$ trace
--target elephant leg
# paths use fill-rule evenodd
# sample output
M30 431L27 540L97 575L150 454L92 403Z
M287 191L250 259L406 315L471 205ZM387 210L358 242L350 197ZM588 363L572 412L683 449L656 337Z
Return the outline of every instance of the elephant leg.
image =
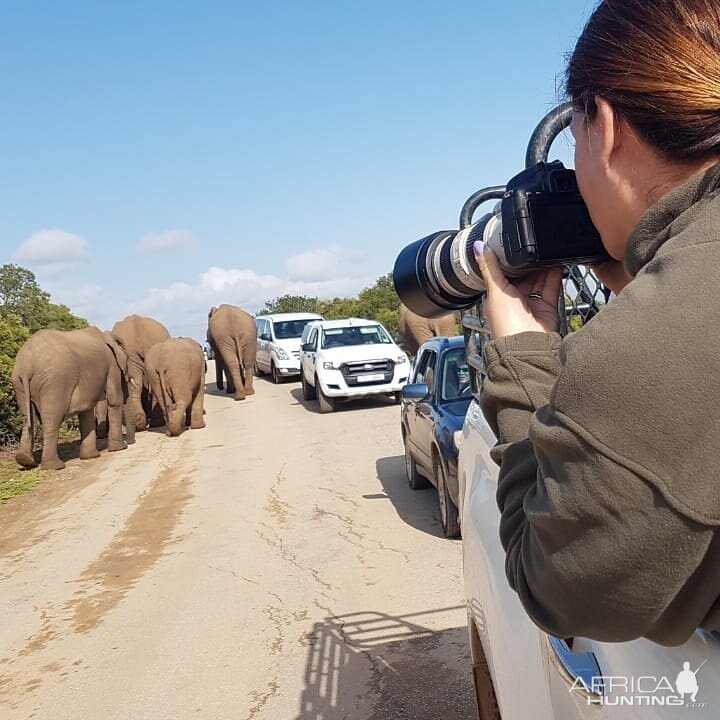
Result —
M46 411L41 413L41 419L43 431L43 444L40 468L46 470L59 470L64 468L65 464L60 458L58 454L58 446L59 428L64 418L64 412L54 412Z
M83 411L78 413L80 432L81 436L80 453L79 457L83 460L95 458L101 454L97 451L96 432L96 425L95 408Z
M151 384L150 388L146 388L144 392L146 399L146 414L148 419L149 427L153 428L165 426L165 419L164 408L160 397L156 393Z
M204 376L190 407L189 420L190 429L200 429L206 427L206 424L204 418Z
M253 386L254 376L253 370L256 360L256 345L251 347L250 344L246 344L243 350L243 362L245 395L252 395L256 393Z
M129 390L130 394L135 411L135 427L136 431L144 431L147 426L147 416L143 404L142 393L144 386L144 369L136 364L131 364L129 368L129 377L130 375Z
M102 400L96 404L94 413L96 424L96 435L97 439L105 439L108 435L108 408L106 400Z
M127 446L123 439L122 429L123 415L123 403L117 404L109 405L108 413L109 419L109 428L108 451L111 452L126 450Z
M37 465L33 452L33 434L28 420L24 418L21 439L15 457L16 460L19 465L26 468L31 468Z
M224 389L223 373L224 371L224 365L219 351L216 346L213 346L214 350L215 363L216 373L216 387L219 391Z
M232 383L234 398L236 400L244 400L246 396L245 391L245 384L239 365L236 372L233 368L232 379ZM228 384L228 392L230 392L229 383Z
M126 443L130 445L135 443L135 431L136 433L134 406L133 405L132 400L125 386L123 388L124 397L123 408L123 421L125 425L126 432L125 437Z
M154 399L161 422L153 427L160 427L167 424L170 409L169 404L169 399L164 396L158 374L155 370L151 370L148 379L150 387L150 391Z

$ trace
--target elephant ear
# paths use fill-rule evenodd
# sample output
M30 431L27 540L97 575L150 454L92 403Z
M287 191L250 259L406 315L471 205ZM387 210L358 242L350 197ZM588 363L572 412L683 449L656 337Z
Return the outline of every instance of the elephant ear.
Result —
M117 364L126 379L128 376L128 353L124 342L120 336L110 330L103 333L105 338L106 343L112 352L115 358Z

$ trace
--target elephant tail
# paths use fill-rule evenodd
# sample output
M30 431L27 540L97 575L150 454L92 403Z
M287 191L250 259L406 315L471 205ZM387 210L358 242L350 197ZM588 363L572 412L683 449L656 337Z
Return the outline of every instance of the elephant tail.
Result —
M163 368L158 368L156 371L158 375L162 398L160 399L163 407L165 413L171 407L173 400L171 393L166 384L165 372ZM166 416L166 422L169 420Z
M31 398L30 389L30 378L25 373L21 380L24 398L24 407L20 410L26 418L31 435L31 437L34 429L36 415Z
M244 349L243 344L240 339L238 335L234 335L233 339L237 355L241 374L243 375L243 381L245 378L244 355L243 353Z

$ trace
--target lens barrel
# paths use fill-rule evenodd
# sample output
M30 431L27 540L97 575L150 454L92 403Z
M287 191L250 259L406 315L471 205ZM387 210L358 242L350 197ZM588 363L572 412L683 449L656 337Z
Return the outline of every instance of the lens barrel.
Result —
M431 318L471 307L478 301L485 288L474 254L473 245L475 241L483 239L484 230L491 215L486 215L477 223L461 231L440 231L419 240L405 247L398 256L393 271L393 279L396 290L402 301L412 312L427 318Z

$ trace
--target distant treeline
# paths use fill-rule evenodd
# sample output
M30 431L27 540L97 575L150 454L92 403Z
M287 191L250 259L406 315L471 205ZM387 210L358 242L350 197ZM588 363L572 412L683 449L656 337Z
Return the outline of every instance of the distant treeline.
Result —
M340 319L348 317L358 317L376 320L382 323L392 335L396 335L398 331L400 300L394 288L391 273L379 278L375 284L363 290L354 298L335 298L331 300L322 300L315 297L292 295L285 295L266 302L265 306L258 314L289 312L307 312L318 313L327 319Z

